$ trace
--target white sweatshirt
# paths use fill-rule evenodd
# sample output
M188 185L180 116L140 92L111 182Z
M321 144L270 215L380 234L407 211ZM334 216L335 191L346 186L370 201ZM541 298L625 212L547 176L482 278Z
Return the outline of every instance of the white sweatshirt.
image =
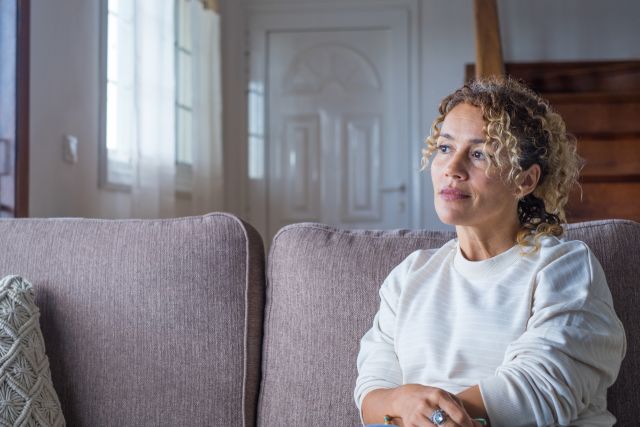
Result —
M366 393L376 388L391 388L410 383L428 385L456 393L478 384L492 427L566 425L612 426L616 419L606 408L606 390L616 379L626 348L626 341L622 325L615 313L610 292L601 266L584 242L544 237L539 252L522 256L518 245L490 259L470 262L461 253L457 239L452 240L436 251L418 250L411 254L388 275L380 290L381 303L370 330L362 337L358 363L358 375L354 395L359 410Z

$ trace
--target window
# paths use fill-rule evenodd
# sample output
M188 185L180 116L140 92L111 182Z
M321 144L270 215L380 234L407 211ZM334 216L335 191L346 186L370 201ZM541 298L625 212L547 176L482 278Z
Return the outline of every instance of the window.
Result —
M171 87L175 84L175 92L169 94L170 114L176 118L172 138L154 139L158 145L165 141L174 144L175 180L176 189L181 193L189 193L191 188L194 134L193 89L194 49L192 31L193 0L166 0L148 5L139 4L137 0L102 0L101 49L102 88L101 92L100 187L129 191L132 186L140 156L141 132L148 137L149 115L140 110L149 106L148 75L161 60L148 49L149 41L170 33L168 41L175 73L170 73ZM154 7L160 9L166 5L171 9L173 25L155 24ZM149 60L157 62L149 66Z
M106 18L102 22L102 43L103 59L101 68L103 77L102 98L103 113L101 119L101 167L100 180L102 186L120 189L127 189L131 186L133 171L133 152L135 133L135 127L133 119L135 110L134 91L134 48L131 42L134 36L134 21L135 7L133 1L105 0L102 2Z

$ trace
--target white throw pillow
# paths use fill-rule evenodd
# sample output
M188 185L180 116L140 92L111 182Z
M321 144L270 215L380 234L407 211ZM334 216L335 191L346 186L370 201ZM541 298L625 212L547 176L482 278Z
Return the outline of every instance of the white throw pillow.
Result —
M34 301L34 293L31 284L19 276L11 275L0 279L0 425L41 426L59 427L65 425L60 403L52 383L49 366L39 322L40 313Z

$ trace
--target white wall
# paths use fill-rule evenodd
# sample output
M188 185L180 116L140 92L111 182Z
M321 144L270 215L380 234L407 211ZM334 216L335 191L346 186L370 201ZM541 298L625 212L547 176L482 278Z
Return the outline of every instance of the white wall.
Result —
M223 88L223 130L225 173L225 210L242 216L247 207L247 186L244 178L247 174L246 162L242 160L247 158L247 111L246 94L248 74L247 66L247 15L245 7L245 0L221 0L221 25L223 66L222 70Z
M30 134L30 216L62 216L113 217L124 216L128 210L128 194L98 190L98 107L99 85L98 73L99 47L98 29L99 17L99 0L32 0L31 35ZM65 134L73 134L79 138L79 162L73 165L62 161L62 139Z
M464 67L466 63L473 62L475 53L473 26L473 12L471 0L449 0L445 2L437 0L422 0L421 5L420 40L421 50L420 67L422 101L421 108L420 134L426 139L429 134L431 123L436 116L439 100L461 85L464 80ZM422 172L421 186L422 200L418 201L422 207L422 213L416 224L424 228L447 229L439 220L434 210L433 201L433 193L429 170ZM418 140L415 154L415 162L419 164L421 156L421 150L425 145Z
M32 0L31 47L31 125L30 204L31 216L126 217L130 209L128 194L98 189L98 76L98 42L99 0ZM640 2L633 0L535 0L499 0L499 9L505 61L605 59L640 58L640 33L635 24L640 13ZM420 0L420 68L421 118L418 133L426 137L439 100L462 83L465 63L474 61L474 39L471 0ZM226 210L239 213L244 209L244 185L241 178L244 171L246 125L243 81L246 75L245 41L246 17L243 1L223 0L223 16L229 16L223 34L225 116L224 120L226 192ZM427 173L422 180L421 218L415 225L437 228L439 223L433 212L432 192ZM62 138L67 132L79 138L79 163L71 165L62 161ZM420 141L416 141L415 161L419 161ZM267 3L269 0L252 0L253 3ZM296 0L312 3L321 0ZM326 3L340 0L322 0Z
M613 1L601 0L499 0L499 8L505 61L592 60L640 59L640 2L636 0L617 0Z
M129 193L98 188L99 87L99 40L100 0L32 0L31 35L30 130L31 137L30 180L30 217L70 216L118 218L127 218L132 210ZM229 84L224 84L225 95L231 99L224 114L231 124L228 128L228 141L230 146L237 147L244 141L242 130L245 122L242 98L244 94L243 73L244 49L241 44L245 37L244 31L242 1L234 0L222 6L231 18L223 30L232 33L232 37L226 39L226 52L238 50L223 66ZM79 141L79 162L75 164L64 163L62 156L62 141L65 134L75 135ZM186 211L184 203L178 201L177 212ZM241 168L224 168L233 174ZM234 207L234 200L229 200L229 205ZM237 150L229 149L232 156Z

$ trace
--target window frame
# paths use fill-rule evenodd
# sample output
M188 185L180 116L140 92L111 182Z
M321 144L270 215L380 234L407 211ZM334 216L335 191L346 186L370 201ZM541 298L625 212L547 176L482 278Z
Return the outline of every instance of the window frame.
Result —
M107 146L108 110L108 90L109 82L108 78L109 44L109 0L100 0L99 45L99 98L98 173L98 187L104 189L125 192L131 192L134 185L135 167L135 156L134 147L131 147L131 162L123 161L109 157L109 151ZM174 0L174 50L175 54L174 65L176 80L176 87L174 95L175 119L174 135L175 139L175 182L176 194L182 198L187 198L191 196L193 183L193 157L191 163L179 161L180 143L178 117L182 110L179 97L179 84L178 78L179 58L178 53L181 49L179 37L180 26L178 22L180 18L178 8L181 0ZM193 104L188 111L192 115L193 113ZM193 75L193 60L190 71ZM188 54L193 55L192 49ZM188 0L186 4L190 7ZM193 92L193 85L190 91Z
M189 1L181 0L174 0L174 72L176 84L175 87L175 134L175 157L176 177L175 182L176 194L183 198L190 198L192 194L193 174L193 157L191 163L183 162L179 160L181 138L180 137L179 116L184 107L180 103L180 89L181 85L180 66L180 51L182 50L180 33L182 30L180 22L180 3L184 2L187 7L186 12L191 13ZM191 58L191 66L190 71L193 78L193 40L191 40L192 45L191 49L188 53ZM192 118L193 112L193 86L191 86L191 101L192 105L187 110ZM193 141L193 118L192 121L191 131ZM193 79L191 78L191 85L193 85ZM189 27L188 31L193 30Z
M109 155L107 145L107 117L108 107L107 103L108 77L108 36L109 0L100 0L99 51L99 79L100 83L99 98L99 150L98 154L99 160L98 171L99 187L103 189L126 192L131 192L133 184L134 170L132 162L119 161L115 159L109 159ZM110 175L118 178L115 180L109 180Z

